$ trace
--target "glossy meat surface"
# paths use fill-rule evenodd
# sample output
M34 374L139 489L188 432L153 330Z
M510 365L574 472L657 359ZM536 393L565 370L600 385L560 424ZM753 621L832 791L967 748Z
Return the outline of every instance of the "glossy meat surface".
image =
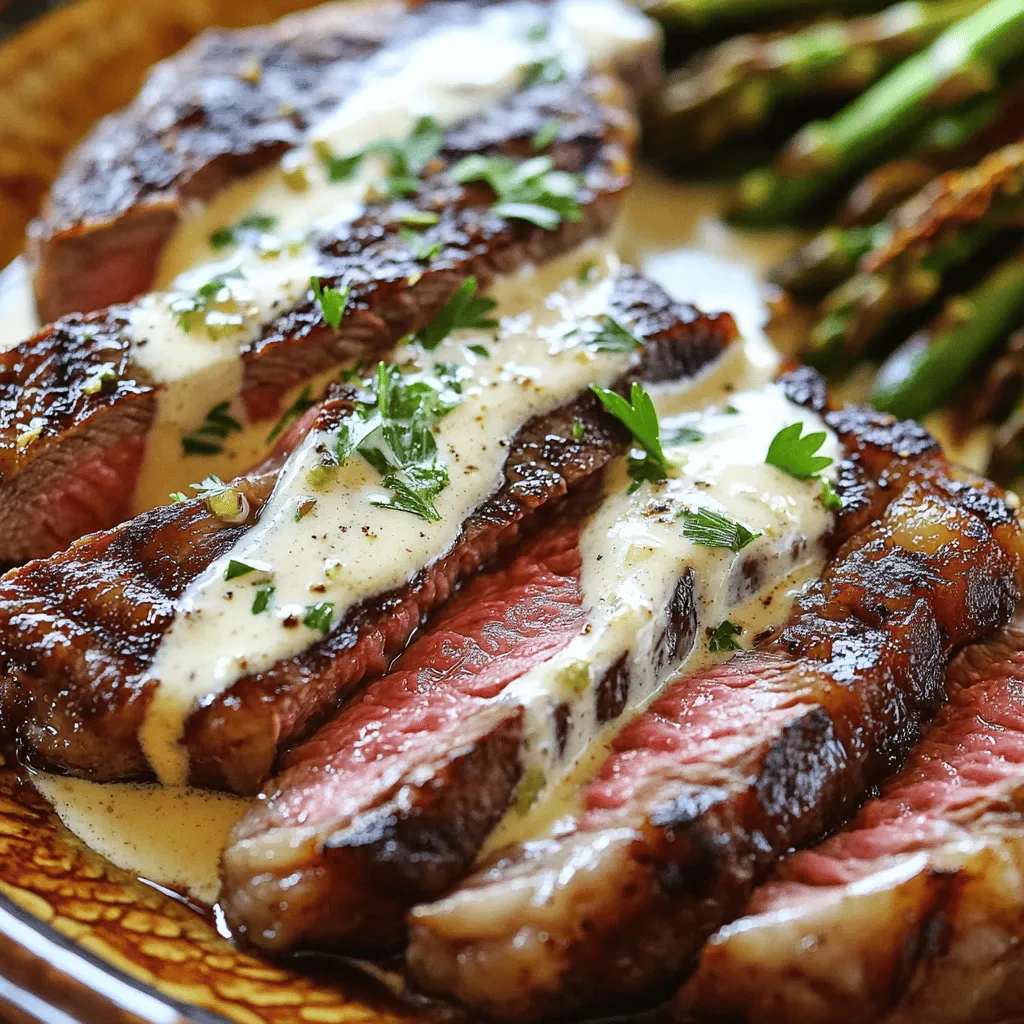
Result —
M877 781L899 766L943 697L942 667L958 646L983 637L1006 622L1015 604L1023 545L1014 518L994 486L953 469L920 429L853 410L829 415L850 455L838 478L845 504L836 535L841 544L821 579L804 590L786 627L764 647L680 681L615 738L613 753L585 792L586 812L571 834L503 851L445 899L414 909L408 961L414 975L429 991L444 992L504 1020L531 1020L554 1013L634 1005L683 975L709 934L742 912L751 890L784 851L811 843L839 824Z
M136 738L153 686L145 674L160 640L175 615L174 601L197 575L229 546L241 528L216 521L199 499L143 513L120 529L91 535L62 554L8 573L0 583L0 651L5 669L0 691L0 721L30 759L98 779L143 778L150 774ZM278 751L313 730L363 679L381 673L427 614L446 600L453 587L514 541L535 515L593 477L627 443L621 428L588 391L576 401L528 422L511 442L501 485L466 521L453 550L418 573L408 586L354 607L324 640L261 673L248 675L192 714L184 730L193 783L253 793L271 773ZM706 316L672 302L658 287L628 269L617 280L611 306L645 342L627 376L662 381L688 376L715 358L736 334L729 315ZM255 516L270 489L249 495L250 509ZM339 416L338 402L325 405L321 417ZM575 419L585 426L583 438L576 439Z

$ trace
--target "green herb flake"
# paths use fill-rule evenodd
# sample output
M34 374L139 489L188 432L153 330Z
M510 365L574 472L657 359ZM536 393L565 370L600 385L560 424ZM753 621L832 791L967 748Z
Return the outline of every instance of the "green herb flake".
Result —
M584 693L591 685L590 667L588 662L578 659L574 659L558 670L557 676L559 683L578 694Z
M719 653L740 650L741 646L736 640L743 632L742 628L728 620L725 620L712 632L709 643L710 652Z
M324 601L306 607L302 623L309 628L324 634L328 633L331 627L334 606L333 602Z
M283 433L285 429L316 404L313 399L310 385L306 385L298 396L285 411L267 436L266 440L268 444L272 442Z
M400 223L413 227L428 227L438 224L440 220L440 215L434 211L417 210L413 210L401 214L399 218Z
M679 514L684 523L684 536L695 543L707 547L721 547L737 552L759 537L762 533L752 531L743 524L709 508L701 507L696 511L684 510Z
M642 342L611 317L606 317L597 334L587 343L587 347L597 351L617 353L625 353L633 351L642 347Z
M548 22L536 22L529 27L525 33L525 39L529 42L540 42L546 39L550 30Z
M524 68L523 79L525 85L544 84L556 83L563 80L566 76L566 71L559 58L555 56L550 56L531 63Z
M364 153L360 152L355 154L343 157L336 156L324 140L316 140L312 146L313 152L321 163L328 180L333 183L339 183L351 181L364 159Z
M170 492L169 497L173 503L178 503L183 502L189 500L187 495L181 492Z
M531 139L531 147L534 152L539 152L549 148L560 133L563 127L563 123L558 119L548 119L537 131Z
M581 179L577 175L555 170L550 156L538 156L519 162L505 156L486 156L474 154L463 159L452 168L452 177L461 184L482 180L490 185L498 198L491 211L502 217L527 221L545 230L554 230L564 221L580 221L583 216L576 198Z
M628 458L628 470L633 483L630 493L638 489L643 481L653 482L665 479L674 467L664 454L660 438L660 426L653 401L642 385L634 381L631 386L630 400L628 401L614 391L591 385L591 389L608 412L621 422L629 430L640 447L639 451L631 452Z
M461 329L491 329L498 326L497 321L488 316L497 305L493 299L476 296L477 283L475 277L468 277L438 313L433 322L415 335L415 339L425 350L433 350L453 331Z
M824 477L821 481L821 499L825 509L829 511L838 512L842 510L843 506L842 498L835 490L830 480Z
M468 351L482 359L490 359L490 352L484 345L474 343L466 346Z
M765 458L765 462L798 479L807 479L814 476L832 464L833 458L815 455L825 442L827 436L824 431L810 432L802 436L803 424L797 421L781 429L772 440Z
M293 518L295 522L299 522L314 509L317 503L317 499L311 498L306 498L298 503Z
M225 439L232 433L241 432L242 425L229 413L230 401L224 401L211 408L200 426L182 438L181 445L185 455L210 455L219 454L223 451Z
M107 362L97 367L95 371L86 379L82 386L82 392L87 395L93 395L98 394L104 390L108 384L116 383L119 379L115 363Z
M268 585L257 589L253 601L251 611L253 615L261 614L267 610L270 605L275 589L274 585Z
M583 423L578 418L573 421L572 431L574 440L579 441L583 440L585 433L585 428Z
M596 261L588 260L581 265L577 273L577 282L580 284L586 284L592 282L596 275L597 265Z
M219 250L238 244L240 234L251 232L267 233L273 230L277 223L277 217L265 214L253 213L241 219L234 225L218 229L209 236L209 243L212 249Z
M698 443L705 440L705 436L699 429L689 426L680 426L665 434L663 438L663 442L668 445L677 445L694 443Z
M258 571L256 567L234 559L230 559L227 567L224 573L224 580L228 581L247 574Z
M331 328L336 330L339 326L347 304L350 290L347 286L341 290L330 287L323 287L321 279L314 275L310 280L312 290L317 303L320 307L324 320Z
M730 404L724 408L723 412L728 415L738 415L741 411L734 405Z
M534 804L546 784L546 777L543 771L535 766L525 772L516 790L513 805L517 814L525 815Z
M419 262L430 263L442 251L442 243L431 240L418 232L410 229L403 229L398 233L410 250L415 260Z

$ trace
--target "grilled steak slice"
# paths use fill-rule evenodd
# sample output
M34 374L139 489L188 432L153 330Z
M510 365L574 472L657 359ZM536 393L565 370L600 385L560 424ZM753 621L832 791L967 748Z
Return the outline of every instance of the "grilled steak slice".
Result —
M29 245L36 272L35 287L41 321L48 322L73 312L86 312L129 300L152 287L163 247L192 204L207 202L232 182L269 166L306 139L310 130L325 120L373 67L389 54L399 54L434 30L478 22L485 4L472 0L414 5L388 0L383 3L334 3L286 18L275 25L240 31L210 31L154 70L135 103L104 120L69 156L40 217L30 228ZM620 70L638 91L646 91L658 77L658 54L653 34L647 43L623 52ZM508 4L515 22L528 27L552 5L542 1Z
M769 436L799 415L778 385L733 395L733 415L710 410L692 419L702 444L666 442L668 459L688 460L678 479L653 483L631 496L623 464L606 476L600 502L582 530L577 509L545 528L544 539L504 570L473 582L400 660L392 673L371 685L310 740L287 754L284 773L272 780L236 829L223 857L222 903L233 931L275 952L312 943L377 953L401 946L406 909L443 893L467 873L504 813L514 829L533 801L559 787L597 734L605 734L657 692L702 645L695 642L756 593L769 594L790 571L817 562L832 517L821 507L817 482L801 486L763 465L765 450L749 440L752 428ZM693 547L680 532L675 511L688 497L732 501L718 469L723 464L765 499L732 508L759 536L742 553ZM553 551L573 569L552 573L547 556ZM786 499L787 512L776 512L775 497ZM657 551L657 567L640 554Z
M175 598L238 537L240 526L215 523L200 500L152 510L117 530L87 537L63 554L8 573L0 585L0 649L5 669L0 697L0 715L7 731L17 736L31 760L100 779L149 777L150 771L137 736L156 685L147 675L157 647L176 615ZM365 677L380 673L429 611L441 604L455 586L517 537L535 513L585 482L626 445L624 434L588 392L553 412L528 421L510 442L498 488L466 519L453 547L414 575L408 585L353 606L322 640L260 672L251 672L189 714L182 742L188 753L193 783L251 793L268 777L279 750L311 730ZM729 316L707 317L673 303L656 286L625 270L610 291L610 306L646 344L623 362L630 376L662 381L691 374L716 356L736 333ZM321 426L330 425L342 412L334 401L321 412ZM246 495L251 518L266 498L261 492Z
M345 314L336 330L329 326L311 292L264 325L257 337L241 347L241 394L234 373L204 365L172 380L156 380L145 351L132 338L130 305L62 319L25 344L0 354L0 564L15 564L59 550L84 533L116 524L131 508L149 429L161 396L200 387L210 406L239 397L238 418L256 421L279 416L281 396L310 376L346 361L377 358L402 336L427 324L468 275L484 286L497 274L511 273L527 261L544 261L609 228L630 178L635 128L621 84L604 74L529 87L448 132L436 170L424 180L416 197L370 204L358 219L316 239L316 264L324 285L351 288ZM490 211L494 196L488 185L454 183L449 169L470 152L529 154L531 137L554 117L564 124L550 152L558 167L582 175L578 194L583 218L547 231L521 220L506 220ZM401 220L414 208L435 210L441 219L416 241L441 247L428 266L419 260ZM195 475L186 458L176 469L168 465L167 490L182 489ZM165 423L186 436L200 422ZM219 471L232 476L235 468L227 462Z
M234 934L270 951L340 939L371 953L390 950L404 938L404 911L426 894L439 894L470 866L484 838L507 809L521 775L522 707L491 700L524 672L563 649L584 623L580 586L580 531L591 495L564 510L518 550L510 563L475 579L433 620L430 630L405 651L388 675L374 683L313 737L286 755L284 768L234 832L223 859L224 890L220 900Z
M1021 807L1024 777L1024 627L1019 615L1008 629L989 642L967 648L951 663L946 682L952 695L904 766L842 831L815 848L785 860L770 882L755 892L744 917L719 932L704 949L698 971L678 997L678 1014L736 1014L746 1021L869 1022L970 1022L1008 1019L1024 999L1021 941L1024 936L1024 824Z
M501 1019L530 1020L565 1010L592 1009L635 1000L679 979L709 934L741 912L754 886L784 851L813 842L843 819L874 783L896 767L918 736L919 723L942 701L942 665L956 647L980 638L1007 621L1016 599L1022 543L1015 520L993 484L963 477L914 428L888 425L867 412L849 412L828 417L854 455L850 471L865 496L888 491L888 508L843 543L822 577L800 595L788 625L770 642L723 665L681 680L615 739L612 754L585 793L585 812L573 833L501 852L444 900L413 910L408 963L416 979L430 991L450 994Z

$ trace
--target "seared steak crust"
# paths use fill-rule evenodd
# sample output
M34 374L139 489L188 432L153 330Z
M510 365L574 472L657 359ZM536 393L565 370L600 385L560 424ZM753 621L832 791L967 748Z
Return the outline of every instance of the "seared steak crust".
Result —
M86 312L128 300L151 287L162 248L191 201L205 201L233 181L276 162L344 99L382 49L399 51L432 29L475 21L486 6L479 0L408 5L392 0L328 4L249 31L209 31L176 56L157 66L137 99L124 110L105 119L69 157L52 189L42 216L30 229L30 247L36 268L36 293L43 322L74 312ZM634 88L643 91L657 78L659 57L654 49L636 54L620 69ZM548 5L542 0L522 0L514 5L528 27Z
M451 131L441 155L415 198L370 204L360 218L317 239L323 283L352 289L340 328L332 331L312 297L280 315L240 355L243 365L242 399L251 422L279 415L281 395L313 374L351 360L377 358L400 337L429 323L458 286L471 274L485 287L495 276L561 254L610 227L630 179L635 130L621 82L608 74L593 73L580 80L529 87ZM159 386L132 359L126 329L129 306L63 319L22 345L0 355L0 565L48 555L86 533L121 521L131 504ZM516 156L529 155L532 135L554 118L564 125L550 152L558 167L581 175L580 201L584 219L548 231L490 213L493 195L488 186L454 184L448 170L468 152L501 152ZM402 216L414 209L437 211L441 221L423 234L442 248L428 266L418 261L401 234ZM112 363L119 381L96 389L96 373Z
M829 415L851 455L839 481L846 499L853 478L852 516L875 516L851 535L843 512L836 535L840 545L821 579L804 590L785 629L760 648L679 682L614 740L613 753L585 794L586 812L573 833L502 852L444 900L414 909L408 963L416 979L428 990L450 994L501 1019L532 1020L551 1013L627 1004L679 979L712 931L741 912L754 885L784 851L815 841L842 821L878 780L898 766L943 698L942 669L953 650L1002 626L1013 611L1024 544L1014 517L994 486L950 467L925 434L863 411Z
M755 892L743 918L719 932L703 950L698 971L678 996L677 1011L682 1020L732 1013L757 1024L798 1020L814 1024L933 1021L953 1024L1010 1019L1024 998L1024 889L1024 818L1021 801L1024 784L1024 625L1019 617L992 641L967 648L952 662L945 681L951 696L899 773L836 836L783 862L771 881Z
M145 513L119 529L87 537L62 554L8 573L0 583L0 653L5 669L0 691L0 719L33 761L98 779L147 778L150 772L136 739L154 683L146 681L146 669L174 614L174 598L236 537L238 528L216 523L198 499ZM244 679L194 712L187 722L184 741L190 756L193 783L253 793L269 775L279 750L315 728L365 677L381 673L427 613L445 601L453 587L514 541L536 512L556 501L599 471L627 443L622 431L589 393L551 414L528 421L510 445L502 486L466 520L459 540L447 555L422 570L409 585L353 608L329 636L301 654ZM637 318L631 329L646 342L628 376L655 380L683 376L715 357L736 333L730 316L707 317L686 306L675 306L654 284L647 284L649 319ZM639 295L634 271L621 276L627 303ZM267 495L260 490L249 496L251 510L257 511ZM320 417L338 416L338 400L326 404ZM585 438L576 441L573 426L577 419L586 426ZM675 309L670 328L663 329L668 308Z

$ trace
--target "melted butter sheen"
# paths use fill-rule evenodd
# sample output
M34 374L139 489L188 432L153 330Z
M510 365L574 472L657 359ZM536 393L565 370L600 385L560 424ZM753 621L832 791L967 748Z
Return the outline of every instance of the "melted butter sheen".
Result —
M167 784L183 784L188 775L187 757L179 741L185 719L198 703L227 689L246 673L259 671L314 644L324 633L303 623L310 606L329 602L328 621L335 623L356 603L404 584L451 549L467 516L499 487L509 442L528 419L556 409L594 383L607 386L624 372L630 354L593 351L586 341L599 331L599 317L606 314L618 263L607 250L584 285L576 279L580 264L602 250L595 245L566 259L500 281L494 291L498 329L455 332L429 353L413 345L397 353L396 361L409 369L404 379L433 378L438 364L456 368L461 384L461 403L434 428L437 447L450 479L435 501L440 521L430 522L404 511L377 507L373 502L389 497L379 475L361 456L353 455L324 483L312 483L324 450L333 450L334 436L313 430L289 460L257 524L190 586L178 601L176 618L157 650L150 675L159 682L140 734L145 753L158 777ZM274 585L272 605L258 616L251 611L258 588ZM225 580L230 560L260 567L261 571ZM314 509L297 520L297 509L315 498ZM470 349L483 346L486 357Z

